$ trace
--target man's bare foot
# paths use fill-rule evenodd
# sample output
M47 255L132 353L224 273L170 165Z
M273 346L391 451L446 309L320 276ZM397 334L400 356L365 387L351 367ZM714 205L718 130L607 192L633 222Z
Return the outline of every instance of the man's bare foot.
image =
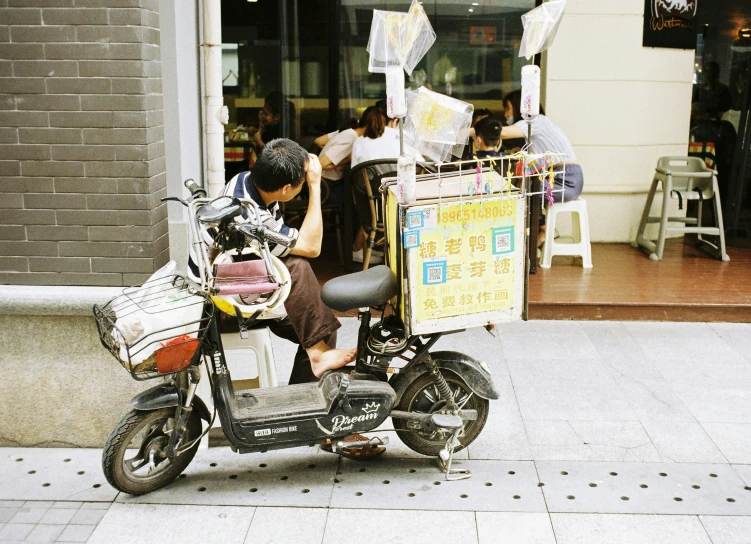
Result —
M343 367L344 366L355 359L356 353L356 349L345 350L332 348L325 344L326 343L322 341L306 350L311 361L312 370L315 376L319 378L327 371Z

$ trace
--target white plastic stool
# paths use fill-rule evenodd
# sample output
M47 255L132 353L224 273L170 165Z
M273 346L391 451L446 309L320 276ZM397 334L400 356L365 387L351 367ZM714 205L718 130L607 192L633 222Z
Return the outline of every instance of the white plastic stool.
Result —
M556 203L549 207L547 211L545 240L542 252L540 268L550 268L553 256L559 255L574 256L581 256L583 268L592 268L590 236L586 203L584 199L579 198L568 202ZM555 240L555 229L557 214L567 212L572 214L573 243L560 243Z
M278 385L270 332L266 326L261 328L248 330L248 339L241 339L239 332L222 334L222 344L228 359L230 351L248 351L254 353L257 370L257 378L249 380L242 377L248 375L248 368L250 361L246 360L248 353L243 354L243 361L228 361L228 365L233 376L233 384L244 381L242 389L250 381L256 382L253 387L274 387ZM213 401L209 379L205 374L205 367L201 367L202 377L197 389L197 394L207 405L211 412L213 409ZM202 441L201 448L206 448L208 444L208 434ZM213 427L220 427L220 422L218 416L214 423Z

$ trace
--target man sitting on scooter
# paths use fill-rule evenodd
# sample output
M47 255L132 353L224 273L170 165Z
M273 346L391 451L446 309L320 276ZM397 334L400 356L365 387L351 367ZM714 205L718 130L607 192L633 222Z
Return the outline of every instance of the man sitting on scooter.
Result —
M260 209L261 221L266 227L297 240L293 250L268 242L272 254L283 259L291 277L291 289L284 306L289 317L281 322L269 321L269 327L275 335L299 344L289 382L293 384L317 381L326 371L342 367L355 359L357 349L345 350L335 349L337 330L341 325L331 310L321 300L319 283L307 259L319 257L323 233L321 207L321 166L317 156L306 152L300 145L288 139L275 139L266 144L251 171L238 174L226 186L225 195L255 200ZM284 224L279 202L289 202L301 192L304 180L308 184L309 196L307 212L299 231Z

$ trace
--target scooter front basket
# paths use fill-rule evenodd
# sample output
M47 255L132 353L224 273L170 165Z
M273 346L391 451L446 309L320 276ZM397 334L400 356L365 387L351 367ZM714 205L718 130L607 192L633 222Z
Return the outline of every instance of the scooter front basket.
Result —
M100 339L103 345L136 380L144 380L168 375L185 369L200 356L200 347L213 315L214 307L208 295L200 291L188 280L181 276L173 275L147 282L139 287L126 288L123 293L101 306L95 305L93 309Z

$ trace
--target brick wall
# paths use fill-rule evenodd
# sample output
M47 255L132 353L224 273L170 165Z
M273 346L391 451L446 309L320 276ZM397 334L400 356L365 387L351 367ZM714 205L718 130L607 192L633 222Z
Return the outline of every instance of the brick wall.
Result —
M0 284L67 285L128 285L140 282L169 259L167 209L158 199L166 194L158 0L0 0Z

